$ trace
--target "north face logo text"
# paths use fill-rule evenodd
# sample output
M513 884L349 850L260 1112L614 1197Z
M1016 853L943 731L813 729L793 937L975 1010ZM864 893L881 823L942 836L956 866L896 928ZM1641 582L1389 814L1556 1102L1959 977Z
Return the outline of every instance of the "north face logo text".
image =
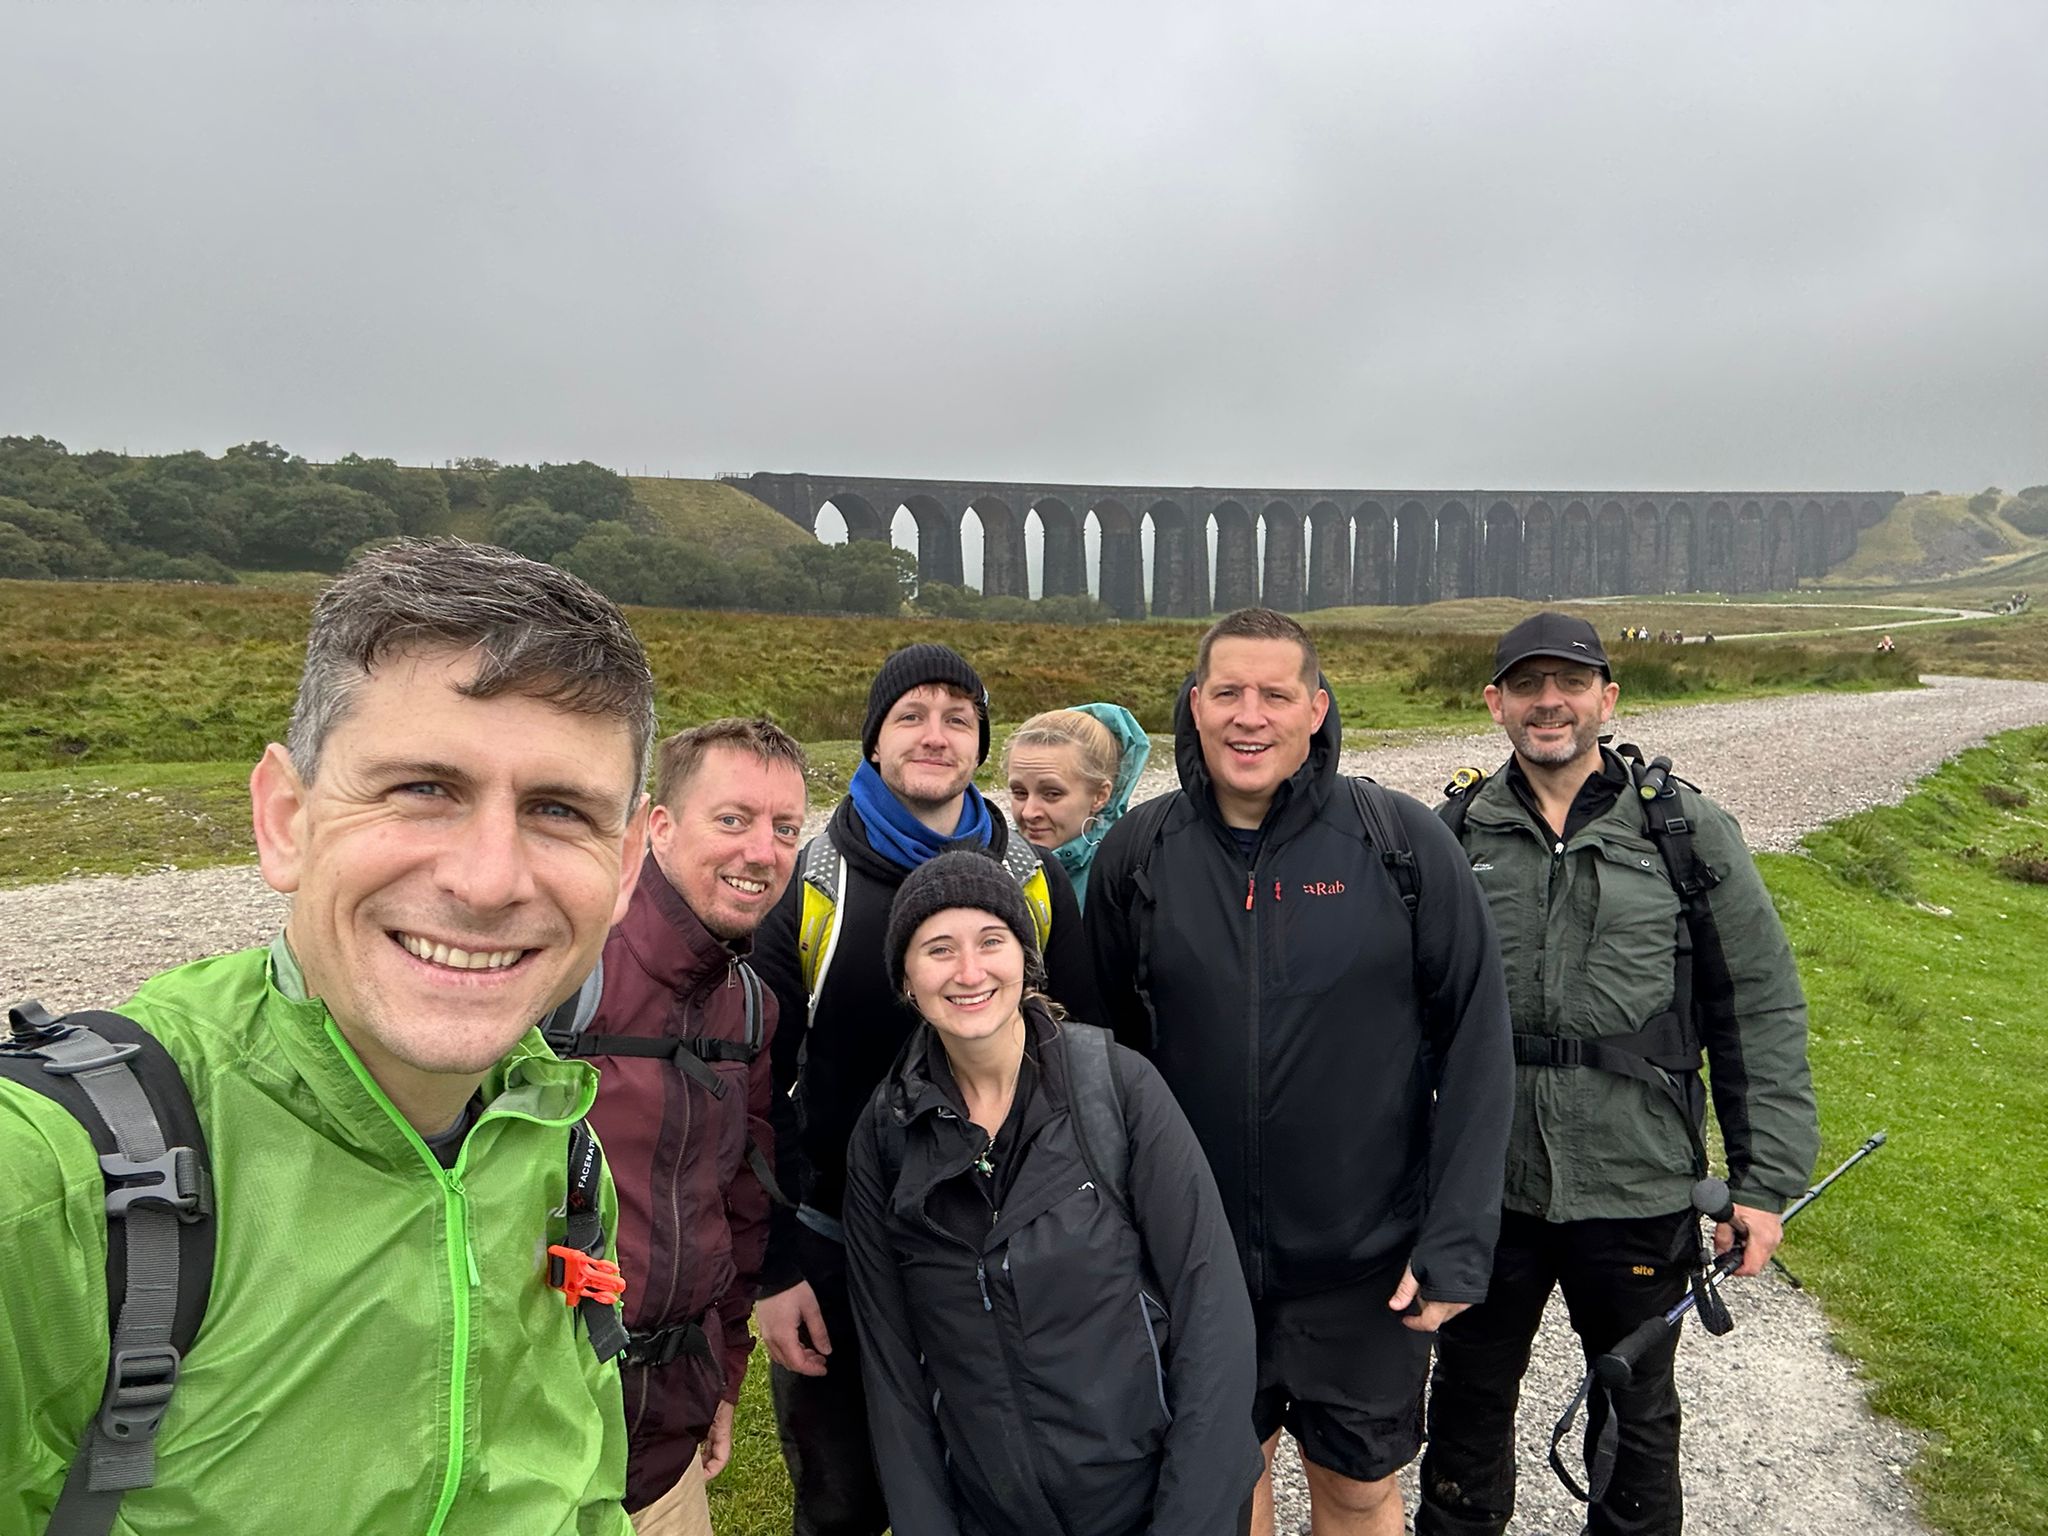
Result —
M1328 896L1342 894L1346 888L1342 881L1317 881L1306 883L1302 886L1303 895L1311 896Z

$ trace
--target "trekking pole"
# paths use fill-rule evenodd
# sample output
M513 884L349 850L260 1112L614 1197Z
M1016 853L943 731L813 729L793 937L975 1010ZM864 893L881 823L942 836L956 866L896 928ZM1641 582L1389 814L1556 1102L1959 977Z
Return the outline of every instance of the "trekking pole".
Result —
M1618 1422L1612 1406L1612 1392L1629 1385L1643 1356L1697 1306L1703 1326L1714 1335L1726 1334L1733 1325L1716 1287L1743 1259L1744 1243L1738 1240L1703 1271L1694 1274L1689 1292L1665 1313L1647 1319L1608 1352L1596 1357L1553 1429L1548 1462L1569 1494L1581 1503L1598 1503L1610 1481L1618 1446ZM1581 1408L1597 1387L1607 1406L1595 1447L1586 1487L1582 1488L1566 1466L1560 1450ZM1783 1214L1780 1224L1787 1225L1836 1181L1886 1142L1886 1132L1876 1132L1831 1172L1804 1192ZM1707 1177L1694 1184L1691 1201L1696 1211L1719 1223L1733 1219L1733 1203L1725 1181Z
M1716 1259L1703 1280L1667 1312L1640 1325L1609 1352L1596 1358L1592 1370L1610 1390L1630 1384L1635 1366L1666 1329L1676 1326L1700 1301L1702 1291L1712 1294L1714 1287L1743 1262L1744 1244L1739 1238L1727 1251ZM1855 1165L1886 1143L1886 1133L1880 1130L1864 1142L1852 1155L1803 1194L1784 1213L1780 1221L1785 1226ZM1725 1182L1707 1178L1694 1187L1695 1205L1717 1223L1732 1219L1732 1206ZM1710 1185L1718 1196L1709 1207L1700 1201ZM1719 1301L1716 1295L1708 1307Z

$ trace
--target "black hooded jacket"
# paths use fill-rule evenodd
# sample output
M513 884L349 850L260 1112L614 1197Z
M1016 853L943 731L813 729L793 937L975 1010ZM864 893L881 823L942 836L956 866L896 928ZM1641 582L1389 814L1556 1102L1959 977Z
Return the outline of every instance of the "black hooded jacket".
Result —
M828 828L847 865L845 898L835 916L836 946L812 1024L797 946L802 880L794 878L755 936L752 963L778 1000L780 1022L772 1046L773 1090L771 1120L775 1135L777 1180L788 1196L836 1220L843 1196L847 1139L868 1099L887 1072L917 1020L887 979L884 944L889 909L908 871L873 850L850 797L837 805ZM1051 906L1051 924L1044 957L1050 994L1075 1017L1092 1020L1102 1014L1080 910L1064 868L1041 851ZM791 1210L778 1206L771 1214L768 1248L762 1271L762 1295L774 1295L805 1279L803 1253L813 1245ZM992 812L991 851L1000 857L1013 834L1000 814Z
M847 1248L871 1433L894 1531L910 1536L1229 1536L1262 1466L1250 1415L1255 1378L1253 1317L1213 1182L1188 1126L1156 1072L1136 1054L1120 1051L1130 1216L1097 1186L1071 1123L1062 1035L1075 1029L1026 1004L1034 1071L1025 1074L995 1157L1015 1173L996 1210L974 1165L988 1140L966 1117L933 1030L921 1025L869 1105L848 1149ZM900 1165L892 1179L884 1143L900 1146Z
M1173 1091L1210 1159L1254 1297L1305 1294L1345 1285L1407 1258L1427 1299L1472 1302L1484 1299L1497 1229L1513 1088L1511 1032L1500 957L1486 901L1454 836L1420 801L1392 795L1416 862L1420 904L1411 922L1337 766L1342 734L1334 698L1302 768L1277 790L1249 867L1216 805L1185 686L1175 717L1180 792L1127 815L1102 843L1093 868L1086 920L1111 1023L1120 1040L1147 1053Z

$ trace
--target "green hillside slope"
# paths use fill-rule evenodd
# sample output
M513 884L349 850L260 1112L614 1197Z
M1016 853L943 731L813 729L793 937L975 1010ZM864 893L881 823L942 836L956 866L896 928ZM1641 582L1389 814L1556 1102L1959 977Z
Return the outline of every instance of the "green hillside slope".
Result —
M1826 585L1894 586L1990 573L2014 559L2042 550L2048 542L2015 529L1998 511L1982 510L1985 498L1928 494L1903 498L1880 523L1860 532L1854 554L1827 575Z
M728 560L740 554L767 553L788 546L814 542L813 537L770 507L737 488L718 481L653 477L629 477L635 496L668 532L712 550Z

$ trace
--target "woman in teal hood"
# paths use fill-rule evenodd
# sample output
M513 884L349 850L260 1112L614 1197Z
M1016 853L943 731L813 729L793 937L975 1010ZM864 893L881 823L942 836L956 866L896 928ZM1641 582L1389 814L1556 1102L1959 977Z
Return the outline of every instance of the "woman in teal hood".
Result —
M1085 904L1088 872L1100 840L1128 808L1135 785L1150 755L1150 741L1132 713L1118 704L1090 703L1072 709L1049 711L1030 718L1010 736L1005 752L1005 771L1014 823L1031 844L1052 852L1070 876L1077 900Z

